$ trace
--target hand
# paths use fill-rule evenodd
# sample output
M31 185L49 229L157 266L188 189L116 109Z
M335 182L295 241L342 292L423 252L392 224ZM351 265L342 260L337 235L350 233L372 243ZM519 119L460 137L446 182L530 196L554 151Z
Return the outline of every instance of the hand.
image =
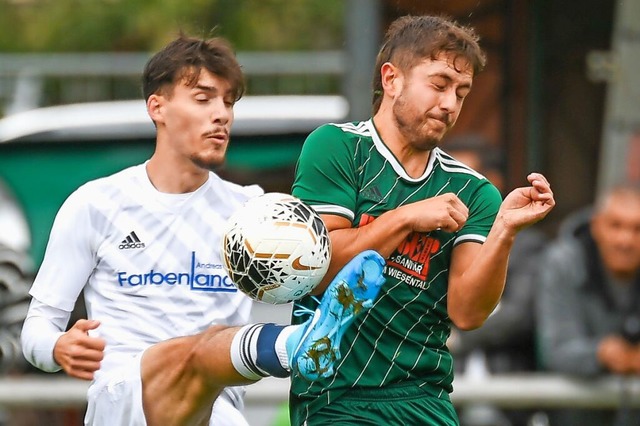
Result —
M435 230L443 230L447 232L454 232L462 228L468 219L469 211L466 205L453 193L448 193L406 205L400 208L411 217L412 230L416 232L427 232Z
M637 345L633 345L632 352L630 358L630 368L632 373L636 375L640 375L640 345L636 344Z
M627 374L633 371L633 357L634 349L624 338L617 336L608 336L601 340L598 346L596 354L599 362L608 370L613 373L622 374Z
M95 371L99 369L106 343L104 339L96 337L89 336L89 330L95 329L100 325L100 321L81 319L74 324L72 328L60 337L57 341L54 348L53 355L55 360L69 376L86 380L93 380Z
M505 198L498 213L498 217L510 228L518 231L543 219L551 210L555 205L555 199L549 183L543 175L538 173L532 173L527 176L527 180L530 182L531 186L527 187L518 188L509 193Z

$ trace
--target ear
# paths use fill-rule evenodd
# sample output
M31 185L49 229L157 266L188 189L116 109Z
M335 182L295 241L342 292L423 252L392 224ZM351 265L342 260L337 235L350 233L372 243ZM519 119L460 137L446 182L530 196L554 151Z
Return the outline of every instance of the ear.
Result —
M395 97L397 93L400 93L402 86L403 82L402 73L396 66L389 62L385 62L381 67L381 80L383 91L385 94L391 97Z
M163 102L164 98L161 96L156 94L152 94L147 100L146 105L148 113L151 119L155 122L160 122L163 120L162 111Z

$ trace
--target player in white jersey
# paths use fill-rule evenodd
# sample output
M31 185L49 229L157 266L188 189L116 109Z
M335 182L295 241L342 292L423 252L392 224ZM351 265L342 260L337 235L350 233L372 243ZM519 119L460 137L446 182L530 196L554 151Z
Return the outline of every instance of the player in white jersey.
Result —
M247 425L241 413L243 389L226 386L247 384L268 375L286 377L291 370L311 379L332 373L333 358L310 358L310 351L320 339L329 337L329 351L336 349L344 329L363 306L369 308L381 285L382 259L374 252L360 254L335 282L333 293L323 299L324 308L318 311L315 319L303 326L248 325L251 300L239 292L222 269L220 232L226 220L244 201L263 192L258 186L243 187L223 180L211 171L223 163L233 120L233 107L244 91L243 74L228 43L220 38L203 40L180 36L151 58L144 70L143 83L148 112L157 129L155 152L147 162L80 186L65 202L56 216L42 264L30 292L33 298L22 332L23 354L33 365L49 373L62 369L70 376L91 381L85 423L91 425ZM65 331L76 300L83 290L88 314ZM339 292L353 292L352 305L335 303Z

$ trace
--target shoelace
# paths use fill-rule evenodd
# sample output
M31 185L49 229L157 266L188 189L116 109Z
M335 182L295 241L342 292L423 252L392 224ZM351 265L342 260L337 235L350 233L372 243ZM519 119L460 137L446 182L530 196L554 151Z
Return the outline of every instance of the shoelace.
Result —
M313 315L315 312L315 310L295 303L292 311L292 315L296 317L300 317L306 315ZM315 296L311 296L311 297L318 305L320 304L320 300L319 298Z

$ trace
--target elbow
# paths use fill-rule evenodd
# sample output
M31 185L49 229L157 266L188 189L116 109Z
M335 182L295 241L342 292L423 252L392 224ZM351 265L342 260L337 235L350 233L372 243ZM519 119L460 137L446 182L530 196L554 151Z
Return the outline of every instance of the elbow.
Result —
M485 323L486 317L475 316L453 315L450 314L450 318L453 324L459 329L463 331L470 331L479 328Z

